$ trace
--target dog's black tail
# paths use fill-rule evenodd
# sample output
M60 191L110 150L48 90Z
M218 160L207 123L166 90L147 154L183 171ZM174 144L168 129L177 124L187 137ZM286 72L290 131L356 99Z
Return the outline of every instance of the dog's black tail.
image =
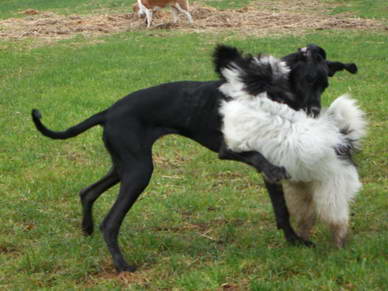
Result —
M94 126L99 125L103 125L105 122L105 117L106 111L103 111L92 116L78 124L69 128L64 131L54 131L47 128L41 121L41 114L38 109L33 109L31 113L33 121L37 129L45 136L49 137L53 139L65 139L69 138L74 137Z

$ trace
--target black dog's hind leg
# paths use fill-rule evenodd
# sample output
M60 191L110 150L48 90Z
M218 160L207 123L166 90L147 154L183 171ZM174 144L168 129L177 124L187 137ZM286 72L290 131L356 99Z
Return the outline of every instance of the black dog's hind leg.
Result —
M254 151L240 152L238 153L228 149L225 143L222 143L219 150L218 155L220 159L225 160L230 160L239 161L247 164L254 167L258 171L263 173L267 180L274 183L279 181L283 179L288 179L289 177L286 171L283 167L279 167L272 164L261 154L258 152Z
M139 196L147 186L153 173L152 150L152 144L159 136L147 131L138 124L131 124L127 121L126 126L130 125L131 131L127 131L124 135L122 131L111 131L107 130L104 134L104 141L107 148L112 157L112 161L120 179L120 188L118 197L109 212L104 219L100 227L104 239L111 254L115 268L120 272L133 272L136 268L128 264L125 260L120 249L118 242L118 238L120 227L127 213ZM119 126L115 125L110 128L116 128Z
M289 243L294 244L300 244L311 247L315 245L311 241L305 240L297 235L291 226L290 221L289 214L284 195L283 189L281 184L272 183L267 181L264 178L265 185L268 191L275 214L278 229L282 229L284 233L286 239Z
M121 224L126 214L135 202L139 196L148 184L153 171L153 167L151 157L147 158L140 156L130 159L126 159L124 164L120 165L120 173L119 173L121 182L119 196L101 225L101 229L105 241L112 256L113 262L116 268L120 272L133 272L136 268L127 264L122 254L118 244L118 236Z
M80 191L80 196L82 208L83 215L82 222L82 228L83 232L87 235L91 235L93 232L94 226L92 214L92 210L93 204L98 197L107 190L119 182L119 177L115 169L113 167L105 176L95 183L87 187Z

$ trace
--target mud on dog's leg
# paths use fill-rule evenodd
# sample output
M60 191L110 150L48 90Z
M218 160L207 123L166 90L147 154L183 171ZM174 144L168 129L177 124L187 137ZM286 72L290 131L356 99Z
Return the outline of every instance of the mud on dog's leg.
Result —
M272 183L267 181L264 178L266 188L268 190L271 201L275 215L276 220L278 229L282 229L284 233L286 239L289 243L294 244L299 244L311 247L315 245L311 241L305 240L297 235L293 229L290 223L290 218L282 186L281 184Z
M298 235L305 240L309 240L311 235L312 229L315 224L316 220L316 215L315 206L313 202L313 191L310 183L296 182L286 181L282 183L283 185L283 189L285 196L286 202L290 215L296 222Z
M332 232L333 238L334 243L337 248L342 248L345 246L348 232L348 222L343 222L339 224L337 223L333 224L335 223L330 224L330 228Z

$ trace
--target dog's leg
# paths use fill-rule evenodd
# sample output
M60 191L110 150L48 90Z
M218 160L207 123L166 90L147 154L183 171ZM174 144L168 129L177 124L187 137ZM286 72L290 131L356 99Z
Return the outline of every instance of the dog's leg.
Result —
M108 174L95 183L81 190L80 195L81 203L83 212L82 227L83 232L87 235L92 235L94 226L92 214L92 208L93 204L98 197L107 190L119 182L119 178L114 168L112 168Z
M345 244L346 236L348 231L349 219L349 203L360 187L360 183L356 178L355 174L353 178L350 174L342 178L342 173L336 174L338 175L327 181L317 184L314 190L314 201L318 217L327 223L330 227L332 232L335 245L339 248L343 247ZM347 170L341 169L344 173Z
M348 232L348 228L349 222L347 221L348 222L336 223L331 223L330 226L331 231L333 236L333 240L335 245L337 248L341 248L345 247Z
M186 15L187 18L189 23L192 24L193 22L191 14L188 11L188 10L183 9L178 2L177 4L176 2L175 6L177 10ZM186 6L185 4L186 8L187 9L188 9L188 5Z
M308 246L315 246L312 242L300 238L294 231L290 223L289 214L286 203L282 187L282 185L275 183L284 179L288 179L289 177L284 168L275 166L268 162L265 157L258 152L246 152L236 153L228 149L224 142L220 145L219 155L219 159L234 160L246 163L256 168L258 171L263 173L266 178L264 179L267 190L268 190L273 207L277 223L277 227L283 230L287 241L294 244L299 243Z
M105 145L112 157L112 161L120 179L120 188L118 197L111 209L103 221L100 227L105 241L112 256L114 265L119 272L131 272L135 271L135 267L128 264L125 260L120 249L118 242L118 237L121 224L126 214L149 183L153 171L152 152L152 144L160 135L145 130L141 124L125 122L125 129L130 128L123 135L123 130L118 130L122 125L121 123L106 125L106 129L104 133L104 141Z
M285 181L283 184L283 189L285 196L287 206L291 217L295 218L297 225L298 235L305 240L307 240L310 238L311 232L316 220L315 206L313 202L313 191L310 183L295 182Z
M314 203L316 208L317 216L328 224L332 230L334 241L337 247L342 248L345 244L350 218L349 211L350 213L349 205L357 193L361 188L361 184L356 167L350 162L345 162L338 158L332 165L330 178L324 181L314 183L314 197L313 195Z
M144 7L144 11L146 16L146 20L147 28L149 28L150 27L152 23L153 11L151 9L145 8Z
M268 162L266 158L258 152L252 151L236 153L228 149L225 143L222 143L220 147L218 155L220 159L225 160L230 160L239 161L250 165L254 167L258 171L263 173L267 180L274 183L284 179L288 179L289 177L287 173L283 167L278 167Z
M134 266L130 266L124 259L118 244L118 235L121 224L126 214L135 202L139 196L148 184L153 171L153 167L150 155L146 157L140 155L132 157L128 157L120 164L120 173L119 173L121 182L119 196L101 225L101 229L105 241L112 256L113 262L116 268L120 272L132 272L136 269Z
M300 217L297 221L297 230L300 237L305 240L309 240L310 239L313 228L316 222L316 216L313 210L308 209L308 211L305 215Z
M174 25L176 23L177 23L178 18L177 13L178 11L176 7L175 6L171 6L171 12L173 20Z
M274 211L276 219L278 229L282 229L285 235L287 241L293 244L302 244L310 247L315 245L311 242L303 239L298 236L294 231L290 223L289 214L281 184L272 183L267 181L264 179L266 187L268 191Z

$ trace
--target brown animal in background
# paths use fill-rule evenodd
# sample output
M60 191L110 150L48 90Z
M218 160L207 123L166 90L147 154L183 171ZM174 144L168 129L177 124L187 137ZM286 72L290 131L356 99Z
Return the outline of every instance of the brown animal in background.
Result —
M147 27L150 27L152 22L153 11L169 6L171 7L173 22L176 23L177 21L177 13L180 12L186 15L190 24L193 22L192 17L188 10L189 10L189 5L188 0L138 0L132 7L133 11L137 13L140 16L146 16L146 21Z

